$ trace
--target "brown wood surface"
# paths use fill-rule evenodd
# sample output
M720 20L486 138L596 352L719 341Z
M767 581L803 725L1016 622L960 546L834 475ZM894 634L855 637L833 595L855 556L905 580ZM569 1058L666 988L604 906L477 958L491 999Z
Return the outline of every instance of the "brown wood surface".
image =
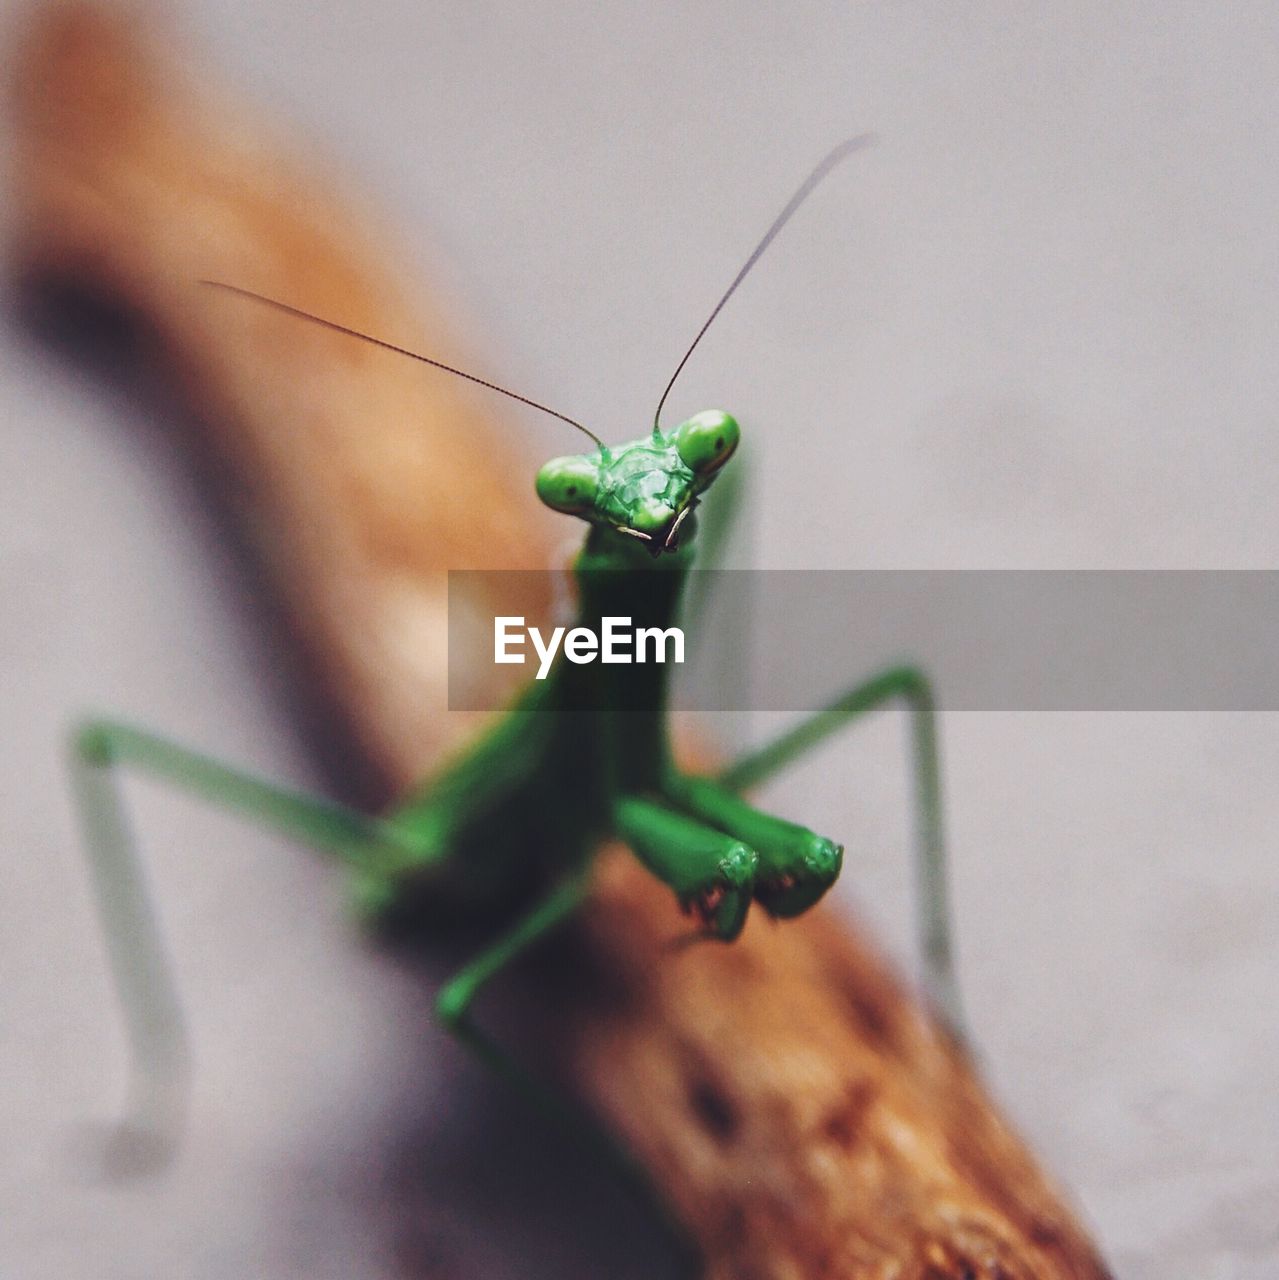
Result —
M543 567L550 561L549 525L531 498L527 460L512 456L509 432L495 432L496 407L443 377L426 382L418 366L195 286L200 277L224 278L461 363L442 316L405 299L394 264L405 261L373 216L336 191L322 169L303 169L263 124L184 73L136 17L72 4L34 12L16 63L13 264L26 279L51 280L122 305L143 327L216 437L250 528L324 683L375 768L393 786L408 787L472 727L468 718L445 713L446 567ZM582 930L593 979L550 992L551 1015L564 1027L572 1083L629 1143L702 1248L710 1275L721 1280L845 1277L923 1278L1104 1277L1107 1271L1077 1220L993 1105L964 1053L946 1038L868 945L826 910L780 926L756 917L736 945L672 950L668 941L686 928L671 898L622 852L603 855Z

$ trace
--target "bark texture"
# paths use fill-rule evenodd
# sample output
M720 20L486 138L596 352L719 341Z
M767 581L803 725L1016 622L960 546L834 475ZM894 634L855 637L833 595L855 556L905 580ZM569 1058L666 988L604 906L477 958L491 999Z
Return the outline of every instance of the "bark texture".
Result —
M268 566L327 687L375 767L393 788L412 785L470 725L445 710L446 567L544 568L551 560L548 524L532 497L528 462L513 456L510 431L494 431L494 406L452 381L389 355L195 285L202 277L229 280L460 364L442 314L408 302L397 283L405 254L317 168L303 168L267 127L175 65L138 15L68 4L34 12L17 55L10 101L16 132L11 262L24 278L57 281L122 305L148 335L212 430ZM615 849L601 856L591 907L581 925L592 978L551 993L575 1087L626 1139L698 1242L715 1280L874 1277L914 1280L1106 1277L1107 1270L1077 1220L993 1105L964 1053L947 1039L870 947L827 911L776 927L756 915L737 945L671 950L669 939L686 928L669 895Z

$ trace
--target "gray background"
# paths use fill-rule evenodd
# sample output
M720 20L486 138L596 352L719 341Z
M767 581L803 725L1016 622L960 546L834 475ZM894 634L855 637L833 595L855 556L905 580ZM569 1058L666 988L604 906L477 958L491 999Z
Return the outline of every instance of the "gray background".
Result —
M491 372L616 436L638 432L684 343L800 175L838 137L869 127L881 141L832 180L738 295L679 386L673 413L723 403L745 423L755 469L749 562L769 567L1273 567L1278 549L1276 122L1279 46L1271 4L695 5L222 3L185 6L182 20L232 83L325 141L336 165L383 198L459 296ZM251 594L154 414L10 325L0 332L0 683L5 915L0 931L0 1270L16 1278L172 1276L635 1276L661 1274L641 1221L553 1136L533 1127L427 1026L428 984L355 938L331 872L300 852L144 786L137 808L199 1055L191 1143L167 1180L124 1192L75 1184L60 1153L70 1124L115 1106L123 1062L59 764L60 734L73 708L107 705L284 778L318 781ZM1140 1280L1252 1280L1279 1270L1277 1050L1279 719L1269 714L963 714L946 717L944 735L963 973L986 1070L1009 1110L1091 1221L1119 1274ZM854 853L840 891L908 962L905 818L900 726L888 717L773 788L770 801L846 838ZM529 422L539 448L567 447L551 423ZM831 688L852 678L831 636Z

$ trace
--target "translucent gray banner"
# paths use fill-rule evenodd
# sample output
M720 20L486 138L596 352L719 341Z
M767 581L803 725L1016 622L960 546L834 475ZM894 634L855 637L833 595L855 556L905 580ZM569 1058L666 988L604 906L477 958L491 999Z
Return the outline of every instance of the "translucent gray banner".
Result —
M903 662L921 663L932 675L943 707L962 710L1279 710L1279 571L783 571L709 570L690 573L683 613L684 663L667 663L680 708L723 711L806 711L818 708L876 669ZM543 666L529 641L526 665L494 662L494 619L521 616L529 600L565 598L565 581L550 574L463 571L449 573L450 707L483 710L507 699L492 692ZM651 698L651 682L634 667L635 681L610 679L608 697L642 706ZM574 626L569 598L554 624ZM549 633L547 617L528 620Z

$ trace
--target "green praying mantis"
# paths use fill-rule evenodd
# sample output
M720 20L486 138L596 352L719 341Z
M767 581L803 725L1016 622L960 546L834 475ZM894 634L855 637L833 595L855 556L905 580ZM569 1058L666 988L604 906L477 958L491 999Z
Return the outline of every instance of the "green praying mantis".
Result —
M459 896L482 916L517 883L541 886L515 923L441 987L435 1005L440 1020L467 1046L512 1081L527 1084L521 1069L472 1017L477 994L524 952L584 905L593 852L606 837L619 836L697 924L696 937L728 944L739 936L753 907L780 921L804 914L826 894L841 873L845 848L826 836L754 807L741 793L768 779L853 720L894 701L910 714L916 813L918 916L927 994L953 1031L962 1026L948 924L935 704L928 678L913 665L889 668L852 688L807 720L713 776L694 776L675 764L669 738L667 672L661 664L620 668L557 661L546 680L532 681L477 739L392 811L378 816L284 788L124 723L97 718L81 723L73 736L73 783L131 1052L127 1113L112 1142L117 1167L148 1166L170 1153L181 1127L187 1063L182 1019L116 783L122 768L150 774L333 856L349 870L359 905L371 918L407 917L437 893ZM701 338L772 240L828 172L869 140L858 136L832 150L794 192L698 332L661 395L650 432L624 444L608 445L580 422L474 375L230 284L204 282L435 366L557 417L591 438L592 451L554 459L540 469L535 488L545 505L586 522L586 540L573 565L577 588L577 624L598 631L603 619L625 614L642 626L668 628L677 620L696 546L698 503L731 463L742 432L734 418L721 410L697 413L669 431L660 425L667 396Z

